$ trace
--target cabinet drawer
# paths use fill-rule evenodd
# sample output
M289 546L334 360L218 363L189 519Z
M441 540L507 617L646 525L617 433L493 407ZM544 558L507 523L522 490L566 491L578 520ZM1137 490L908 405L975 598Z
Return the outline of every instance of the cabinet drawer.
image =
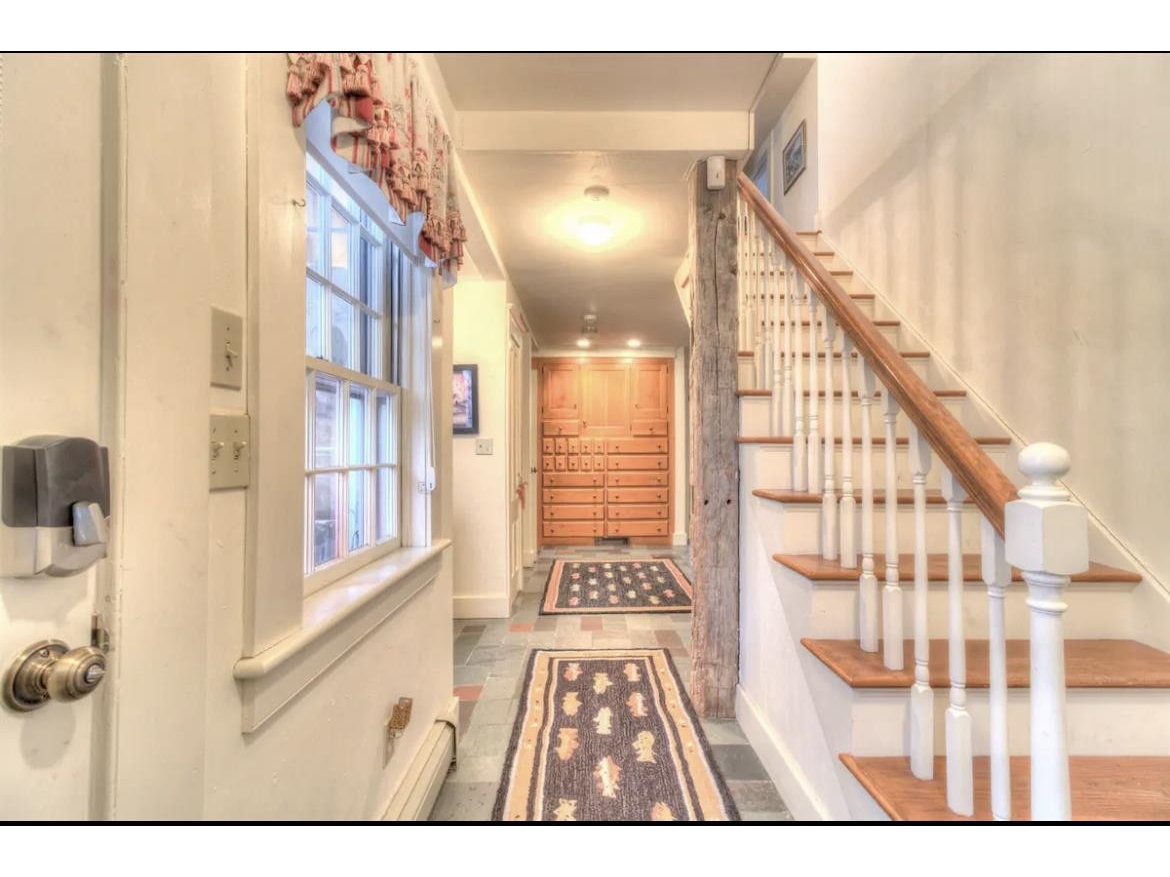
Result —
M631 433L635 436L666 436L668 433L668 422L664 420L635 420L631 422Z
M665 520L668 516L668 508L665 504L657 505L632 505L618 504L609 506L607 516L609 520Z
M567 471L567 458L559 455L554 458L555 462L554 467L555 471Z
M605 524L606 536L667 536L667 528L666 522L644 521L610 521Z
M579 433L579 421L575 420L545 420L542 424L542 434L545 436L577 436Z
M555 459L553 455L549 454L542 457L542 471L549 472L554 471L555 467L554 461Z
M581 455L592 455L594 448L594 443L592 439L588 438L581 438L579 444Z
M617 489L611 488L606 491L606 502L611 503L668 503L668 491L666 487L657 488L623 488Z
M655 470L666 471L668 464L668 455L617 455L609 454L607 458L607 468L612 471L637 470Z
M668 438L642 438L638 439L625 438L608 440L608 450L610 454L668 454Z
M555 439L549 438L543 438L541 441L542 454L551 454L555 453Z
M565 455L568 451L568 440L564 438L554 439L555 449L555 453L559 455Z
M579 440L575 438L571 438L567 440L567 453L571 455L579 455Z
M574 472L579 470L579 458L576 456L568 456L568 471Z
M580 458L580 470L588 472L593 470L593 459L591 455L587 455Z
M604 506L598 505L566 505L546 506L543 511L543 516L546 521L551 520L604 520Z
M576 487L580 488L595 487L601 487L604 482L604 476L600 474L547 473L543 477L542 487L546 488L561 487Z
M546 489L542 492L543 503L547 505L562 504L594 504L603 502L604 498L602 489L576 488Z
M543 537L599 537L603 535L604 525L600 523L578 522L545 522L542 526Z
M667 487L669 477L666 472L609 472L606 477L606 486L611 487Z

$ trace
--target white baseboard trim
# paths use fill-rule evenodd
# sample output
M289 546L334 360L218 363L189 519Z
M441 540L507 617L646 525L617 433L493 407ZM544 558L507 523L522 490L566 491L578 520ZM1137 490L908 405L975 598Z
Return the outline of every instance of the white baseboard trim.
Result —
M523 554L523 565L526 567L532 567L536 562L538 555L536 549L524 549Z
M757 704L738 684L736 690L736 718L745 735L759 757L794 819L798 821L828 821L830 817L823 801L817 796L807 778L782 741L777 737Z
M445 721L436 721L424 741L382 817L382 821L424 821L428 818L445 780L455 752L455 729Z
M465 595L454 595L453 600L453 617L458 619L495 618L506 618L510 617L511 603L510 598L505 596Z
M672 534L672 546L686 546L688 543L688 538L686 533L676 532Z

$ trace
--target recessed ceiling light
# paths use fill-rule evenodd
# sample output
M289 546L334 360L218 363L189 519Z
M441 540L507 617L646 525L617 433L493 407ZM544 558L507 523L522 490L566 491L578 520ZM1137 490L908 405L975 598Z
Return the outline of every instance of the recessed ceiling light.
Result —
M583 218L577 223L576 232L579 239L588 246L601 246L610 240L613 235L612 225L607 217L599 215L592 215Z
M630 338L627 343L628 346L632 348L637 348L641 346L642 342L637 338Z
M577 340L577 346L584 349L590 347L590 342L588 338L582 337Z

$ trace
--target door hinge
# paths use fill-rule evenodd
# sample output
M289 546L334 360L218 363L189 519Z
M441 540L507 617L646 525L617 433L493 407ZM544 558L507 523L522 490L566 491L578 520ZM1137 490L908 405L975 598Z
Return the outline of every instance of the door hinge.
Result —
M112 649L112 639L108 629L102 623L101 615L95 613L91 617L91 645L98 648L104 653L109 653Z

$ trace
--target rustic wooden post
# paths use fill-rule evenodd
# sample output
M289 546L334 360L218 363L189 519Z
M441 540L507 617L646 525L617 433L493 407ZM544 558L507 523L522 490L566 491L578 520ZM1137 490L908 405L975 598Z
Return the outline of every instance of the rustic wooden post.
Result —
M694 255L690 390L693 438L691 461L692 499L692 560L695 590L692 629L692 700L699 717L734 718L739 652L739 490L737 384L738 320L736 262L737 162L727 160L724 188L708 191L705 163L700 163L693 173L692 251Z

